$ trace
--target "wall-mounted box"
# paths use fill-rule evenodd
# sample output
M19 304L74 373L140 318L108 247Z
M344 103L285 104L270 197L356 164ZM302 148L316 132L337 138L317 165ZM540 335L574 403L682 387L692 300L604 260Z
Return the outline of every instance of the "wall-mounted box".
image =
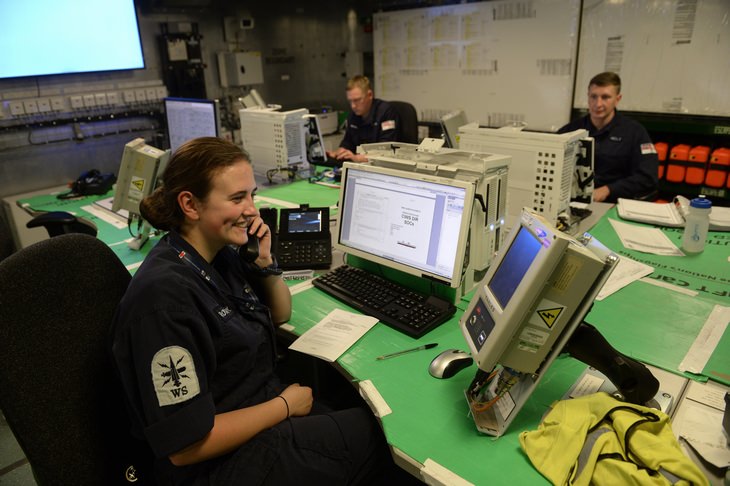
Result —
M261 52L257 51L252 51L248 52L219 52L217 56L218 58L218 69L222 87L231 87L244 86L263 83L263 69Z

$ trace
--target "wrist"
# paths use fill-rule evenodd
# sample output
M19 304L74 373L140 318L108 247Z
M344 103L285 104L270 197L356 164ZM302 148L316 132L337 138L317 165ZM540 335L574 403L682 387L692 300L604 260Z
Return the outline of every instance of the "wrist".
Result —
M254 273L262 277L272 276L276 276L280 275L284 272L279 268L278 263L274 255L272 253L271 258L271 264L262 267L255 263L251 267Z

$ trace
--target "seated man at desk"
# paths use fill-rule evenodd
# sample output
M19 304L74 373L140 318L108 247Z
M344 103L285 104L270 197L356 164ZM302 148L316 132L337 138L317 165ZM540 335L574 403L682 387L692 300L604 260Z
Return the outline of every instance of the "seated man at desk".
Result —
M347 84L346 96L352 110L348 116L347 121L345 135L338 149L327 153L329 157L342 161L367 162L367 156L356 153L357 146L363 144L398 140L400 131L400 120L394 108L387 102L374 97L369 78L365 76L357 75L350 79Z
M588 114L562 127L557 133L564 133L585 128L595 140L595 189L593 193L594 201L616 202L617 198L642 199L649 197L656 191L658 183L658 159L656 150L645 128L637 122L625 117L617 111L616 107L621 99L621 79L615 72L603 72L590 79L588 90Z

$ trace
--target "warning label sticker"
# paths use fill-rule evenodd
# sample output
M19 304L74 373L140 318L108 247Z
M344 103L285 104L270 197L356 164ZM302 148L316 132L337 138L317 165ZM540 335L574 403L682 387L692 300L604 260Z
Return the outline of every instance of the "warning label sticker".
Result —
M528 321L532 324L546 326L547 328L552 329L554 325L558 322L565 309L565 306L549 300L543 299L537 307L534 313Z

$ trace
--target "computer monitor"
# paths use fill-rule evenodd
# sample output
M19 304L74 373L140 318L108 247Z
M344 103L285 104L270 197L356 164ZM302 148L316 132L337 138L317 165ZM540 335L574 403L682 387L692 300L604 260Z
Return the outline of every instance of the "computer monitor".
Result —
M460 287L465 260L475 187L472 182L369 165L348 162L343 165L335 248L363 259L413 275L427 278L454 288Z
M441 125L444 135L446 146L450 148L459 148L459 136L458 129L462 126L467 125L468 121L465 112L462 110L456 110L441 117Z
M588 234L578 239L559 231L553 224L535 212L524 210L519 221L478 287L466 311L460 320L460 327L474 359L480 370L476 377L487 377L483 382L476 379L467 395L477 428L490 435L501 435L523 405L529 395L585 316L599 291L618 262L618 257Z
M512 156L508 181L507 224L509 229L518 222L522 209L526 207L540 214L564 231L575 229L580 218L572 217L570 206L572 200L588 203L592 201L593 183L593 140L585 129L561 134L526 131L520 127L487 128L476 122L459 127L459 149L482 151Z
M169 145L172 152L188 140L199 137L207 136L216 137L220 136L220 120L218 100L167 97L163 99L165 110Z
M141 220L139 209L139 203L153 191L157 185L159 178L164 171L170 155L170 150L162 150L146 144L144 138L137 138L126 144L123 152L112 204L112 211L116 212L123 209L129 212L128 223L131 231L131 225L134 220ZM139 249L147 239L150 227L146 226L141 233L135 235L129 246L133 249Z
M510 160L509 156L473 152L456 149L442 148L443 140L427 138L418 144L384 142L369 144L364 144L358 147L359 152L367 155L370 165L468 182L474 185L474 201L470 218L470 228L468 232L466 262L462 270L461 284L452 292L443 292L442 297L453 297L455 302L468 293L480 282L495 253L499 249L503 236L505 219L506 191Z

